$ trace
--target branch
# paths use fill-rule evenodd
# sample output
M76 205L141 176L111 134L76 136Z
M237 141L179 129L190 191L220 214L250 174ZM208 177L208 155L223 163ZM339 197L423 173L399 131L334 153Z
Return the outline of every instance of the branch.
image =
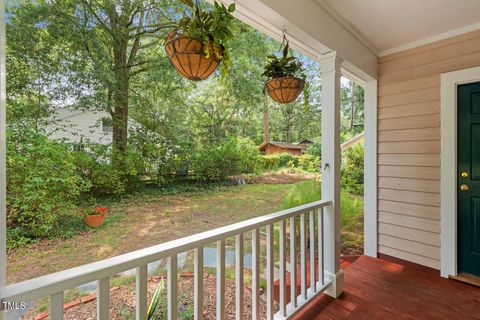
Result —
M138 51L140 46L140 36L137 31L137 36L136 34L135 39L131 49L130 54L127 61L127 68L131 67ZM144 12L142 11L139 22L138 28L139 32L143 27L144 17Z
M86 7L95 18L102 28L113 36L114 36L114 34L111 28L109 28L105 21L100 18L94 9L92 5L91 1L84 0L83 2Z

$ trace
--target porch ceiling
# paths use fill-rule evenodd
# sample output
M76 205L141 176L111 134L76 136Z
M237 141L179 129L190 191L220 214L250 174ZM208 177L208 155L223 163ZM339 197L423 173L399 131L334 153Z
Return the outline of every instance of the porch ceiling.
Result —
M475 0L363 0L316 0L321 6L380 56L392 53L451 36L480 28L480 1Z

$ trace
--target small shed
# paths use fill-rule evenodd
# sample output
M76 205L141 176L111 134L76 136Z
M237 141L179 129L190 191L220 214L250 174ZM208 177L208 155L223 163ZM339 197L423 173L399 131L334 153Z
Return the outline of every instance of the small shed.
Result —
M284 153L288 153L292 155L300 155L304 153L306 148L306 147L302 145L293 144L284 142L279 142L271 141L269 142L264 142L259 148L262 153L267 155L274 154Z
M308 139L305 139L300 142L296 144L298 145L305 146L307 149L310 145L314 144L314 141L312 141Z

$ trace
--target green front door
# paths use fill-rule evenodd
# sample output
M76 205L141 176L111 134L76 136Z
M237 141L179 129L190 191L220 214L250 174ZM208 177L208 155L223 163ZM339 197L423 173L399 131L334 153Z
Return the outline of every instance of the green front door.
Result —
M458 139L457 143L458 147L458 271L461 273L466 273L471 275L480 276L480 82L458 86Z

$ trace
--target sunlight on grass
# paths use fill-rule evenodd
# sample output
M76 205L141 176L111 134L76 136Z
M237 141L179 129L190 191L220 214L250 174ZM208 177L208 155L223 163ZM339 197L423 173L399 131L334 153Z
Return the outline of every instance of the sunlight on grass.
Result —
M353 252L361 251L363 244L363 210L364 202L362 197L358 195L354 195L347 193L344 189L341 192L341 233L342 245L345 248L352 248ZM310 180L297 183L293 187L286 195L283 204L284 209L290 208L316 201L321 199L321 185L319 181Z

